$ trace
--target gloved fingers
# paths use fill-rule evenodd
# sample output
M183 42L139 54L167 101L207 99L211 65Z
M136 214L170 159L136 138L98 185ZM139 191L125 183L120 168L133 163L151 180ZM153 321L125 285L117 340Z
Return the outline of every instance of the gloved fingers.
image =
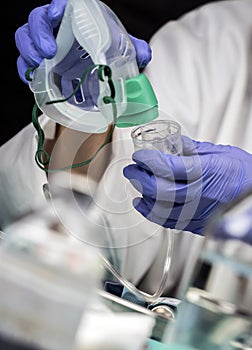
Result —
M148 43L145 41L141 39L139 39L131 35L129 35L134 46L136 51L136 57L137 63L139 68L145 68L150 61L152 57L152 52L150 47Z
M166 220L167 218L172 219L177 219L180 215L181 211L183 207L183 204L180 204L173 201L163 201L154 199L147 196L143 196L143 201L144 199L145 204L149 209L151 211L157 216Z
M141 168L134 164L130 164L123 169L123 173L125 177L129 180L135 189L142 194L147 195L153 198L156 198L157 192L157 187L156 180L155 176L144 169Z
M45 58L51 59L56 54L57 48L55 38L53 32L53 28L52 23L48 16L48 6L50 5L47 5L36 8L30 13L28 21L29 35L33 41L33 45L42 59Z
M123 169L124 176L128 179L135 189L143 195L151 198L154 200L167 200L174 202L175 198L176 192L180 190L173 181L171 182L163 178L158 178L149 172L142 168L141 168L134 164L131 164ZM182 184L178 184L178 187L182 188L183 186Z
M200 219L200 211L199 207L200 203L199 198L192 199L189 201L182 203L167 201L154 200L151 198L143 195L144 202L148 207L150 211L152 211L157 216L166 220L168 218L177 221L181 221L188 224L192 220L194 219L196 212Z
M15 34L15 40L18 51L19 50L21 58L18 62L19 74L21 74L24 78L25 70L23 72L24 66L27 70L28 67L36 67L40 64L42 59L41 56L37 50L34 45L33 40L30 35L28 24L26 24L19 28L18 28Z
M188 155L186 156L193 155L197 155L197 153L200 157L202 155L215 154L220 154L224 153L234 158L237 157L237 150L241 151L239 148L228 145L223 145L219 144L217 145L213 143L204 141L205 142L196 141L189 138L183 135L182 137L183 147L183 156Z
M185 221L185 223L182 219L181 221L175 220L169 217L161 217L148 207L147 203L146 203L144 198L135 198L133 201L133 205L137 211L147 219L150 221L155 223L163 227L172 229L183 230L187 228L188 226L188 221Z
M193 181L198 178L202 176L202 168L200 158L196 155L188 157L186 156L178 156L166 154L160 151L150 150L146 150L142 149L144 150L139 150L133 153L132 159L135 161L138 166L142 168L147 170L157 176L177 181Z
M19 56L17 60L17 68L20 79L26 84L28 84L28 82L26 78L25 74L27 70L30 66L31 65L27 65L27 64L22 57L23 56Z
M202 179L200 178L194 181L189 182L185 181L175 181L178 179L172 179L157 177L151 173L140 167L134 164L126 166L123 170L123 175L129 180L136 190L145 196L149 197L154 200L165 201L180 203L190 202L195 198L199 198L201 194L202 190Z
M66 6L67 0L52 0L51 3L48 8L48 17L52 23L53 27L53 28L57 27L60 23L62 19L64 12Z
M146 218L150 221L155 223L161 226L166 227L174 228L176 223L174 220L173 225L172 224L168 226L166 226L167 222L167 219L162 218L156 215L149 207L146 202L144 198L138 198L138 197L133 199L133 205L136 210Z

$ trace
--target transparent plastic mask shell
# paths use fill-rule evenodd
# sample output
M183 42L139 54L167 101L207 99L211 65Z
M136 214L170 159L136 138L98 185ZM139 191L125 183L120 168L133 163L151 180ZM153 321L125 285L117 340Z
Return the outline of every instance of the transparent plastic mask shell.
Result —
M127 32L115 14L102 2L94 0L68 0L64 15L56 39L58 49L54 59L44 59L41 64L33 73L32 80L29 85L35 96L36 101L40 109L49 117L56 122L72 129L86 132L97 133L104 132L114 117L111 103L105 104L102 98L112 95L107 80L101 81L97 76L97 65L108 65L112 72L112 80L115 87L115 100L117 111L117 116L123 114L127 107L127 102L125 81L139 75L135 49ZM46 102L66 99L73 92L88 67L89 69L86 79L82 82L74 96L64 102L48 104Z

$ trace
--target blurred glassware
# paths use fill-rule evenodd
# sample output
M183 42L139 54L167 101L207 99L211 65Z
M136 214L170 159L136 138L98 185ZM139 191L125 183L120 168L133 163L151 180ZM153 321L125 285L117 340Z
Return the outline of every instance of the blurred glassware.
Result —
M0 277L1 290L0 307L0 343L8 345L8 349L18 349L23 348L54 350L69 350L74 349L75 337L82 317L89 305L95 303L98 297L98 289L103 271L101 269L100 260L92 246L84 244L69 234L52 206L48 205L39 208L21 218L7 228L0 249L1 264ZM60 195L54 197L54 204L59 208L67 207L71 218L71 205ZM83 201L86 196L81 196ZM79 222L80 226L84 222Z
M196 256L192 271L187 276L187 280L184 285L184 295L177 318L164 337L164 341L174 349L226 350L243 349L252 349L252 190L240 197L228 206L217 212L205 231L205 239L202 247Z

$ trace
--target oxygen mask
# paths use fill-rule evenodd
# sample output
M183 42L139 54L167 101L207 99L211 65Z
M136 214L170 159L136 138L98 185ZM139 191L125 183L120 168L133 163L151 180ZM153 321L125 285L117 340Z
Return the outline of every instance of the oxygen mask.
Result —
M58 49L54 58L43 60L39 67L34 70L30 87L34 94L36 102L40 110L57 123L72 129L90 133L101 133L107 130L109 124L113 123L119 127L127 127L142 124L155 119L158 115L157 99L147 78L143 73L139 73L135 48L127 32L121 22L108 6L97 0L68 0L64 14L56 39Z

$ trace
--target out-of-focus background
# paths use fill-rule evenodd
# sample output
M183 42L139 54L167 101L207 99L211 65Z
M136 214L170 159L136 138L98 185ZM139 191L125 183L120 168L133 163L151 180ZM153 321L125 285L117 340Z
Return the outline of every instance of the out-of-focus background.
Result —
M2 24L2 54L4 58L2 61L2 90L4 90L4 95L2 99L2 113L1 117L0 142L1 146L31 121L31 115L34 102L33 95L29 89L19 78L16 68L16 61L18 56L18 52L16 48L14 36L17 28L27 22L28 15L33 8L47 4L50 0L28 0L20 1L14 0L5 2L3 12L4 17L6 13L7 24ZM154 32L169 20L175 20L185 13L201 5L211 1L203 0L157 0L153 1L147 0L103 0L114 11L130 34L149 41Z

